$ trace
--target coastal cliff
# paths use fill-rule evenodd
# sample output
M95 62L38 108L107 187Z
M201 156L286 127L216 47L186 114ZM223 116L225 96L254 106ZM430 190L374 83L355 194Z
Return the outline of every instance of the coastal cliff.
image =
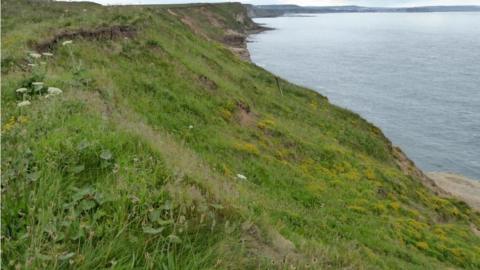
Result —
M479 269L480 214L460 200L441 196L441 189L432 182L375 127L354 113L330 104L328 99L313 91L290 83L249 62L245 43L248 33L261 30L250 18L244 6L237 4L155 5L147 6L101 6L96 4L17 0L3 0L2 5L2 214L2 267L6 269L94 269L98 268L141 269L436 269L456 268Z

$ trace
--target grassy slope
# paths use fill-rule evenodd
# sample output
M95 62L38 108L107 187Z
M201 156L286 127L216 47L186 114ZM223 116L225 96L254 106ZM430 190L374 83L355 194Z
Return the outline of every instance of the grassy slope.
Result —
M395 164L390 145L380 131L355 114L329 104L325 98L312 91L281 81L283 95L279 92L272 74L235 56L220 43L226 28L243 32L252 22L240 23L238 15L245 13L240 5L129 7L103 7L91 4L35 4L24 1L2 1L2 268L65 268L88 269L109 267L120 268L208 269L285 268L295 264L298 268L411 269L480 268L480 238L472 233L472 226L480 227L480 217L461 202L439 198L422 186L418 180L403 174ZM35 44L66 29L94 29L113 25L130 25L138 29L134 38L108 40L74 39L72 45L54 47L52 58L30 59L27 54ZM48 99L34 95L31 106L17 109L16 104L21 98L14 91L21 86L30 87L33 80L64 89L63 95ZM237 174L244 174L248 180L236 179ZM38 63L36 67L28 67L29 62Z

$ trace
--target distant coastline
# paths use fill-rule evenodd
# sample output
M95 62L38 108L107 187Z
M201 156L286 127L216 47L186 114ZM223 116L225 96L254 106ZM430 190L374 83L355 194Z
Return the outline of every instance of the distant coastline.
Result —
M347 6L324 6L320 7L316 6L281 5L246 5L249 16L253 18L268 17L276 17L295 14L310 14L333 13L408 13L431 12L480 12L480 6L473 5L451 6L431 6L409 7L399 7L395 8L377 7Z

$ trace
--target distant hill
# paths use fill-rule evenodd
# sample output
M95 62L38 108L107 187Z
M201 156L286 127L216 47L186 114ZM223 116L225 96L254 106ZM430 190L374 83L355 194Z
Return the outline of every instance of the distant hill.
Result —
M460 12L480 12L480 6L476 6L472 5L468 6L426 6L418 7L396 8L371 7L351 6L324 6L320 7L316 6L281 5L280 5L248 5L249 15L252 17L271 17L282 16L286 14L296 14L305 13L309 14L320 13L363 13L386 12Z

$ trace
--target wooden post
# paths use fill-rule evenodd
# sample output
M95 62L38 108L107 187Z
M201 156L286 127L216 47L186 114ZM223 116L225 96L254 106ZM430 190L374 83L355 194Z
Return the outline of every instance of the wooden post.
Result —
M275 76L275 79L277 87L279 90L282 96L283 96L283 92L281 88L279 80L277 76Z

